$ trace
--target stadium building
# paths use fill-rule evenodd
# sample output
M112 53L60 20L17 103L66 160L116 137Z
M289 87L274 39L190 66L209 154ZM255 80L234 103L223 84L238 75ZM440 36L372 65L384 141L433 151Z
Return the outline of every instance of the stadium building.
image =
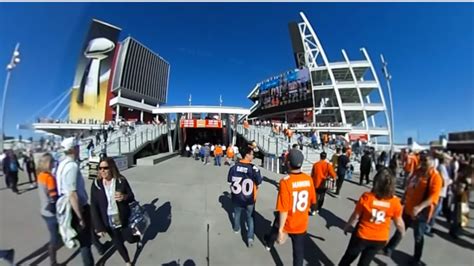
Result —
M248 119L269 120L280 122L286 122L301 131L316 130L320 133L326 133L346 136L350 140L383 141L390 142L390 125L382 87L366 48L360 48L362 58L357 60L351 60L346 51L342 50L344 60L333 62L329 60L320 41L313 28L303 13L299 13L303 21L290 23L289 27L296 67L286 72L267 79L257 84L247 97L254 102Z

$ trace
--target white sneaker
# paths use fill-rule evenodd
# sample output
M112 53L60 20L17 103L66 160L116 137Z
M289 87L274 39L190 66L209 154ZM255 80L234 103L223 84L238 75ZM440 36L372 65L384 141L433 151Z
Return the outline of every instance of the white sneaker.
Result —
M270 247L265 245L265 249L268 251L272 250L271 249Z
M315 216L317 212L316 211L312 211L310 214L311 216Z
M35 188L36 187L35 184L30 184L30 188Z

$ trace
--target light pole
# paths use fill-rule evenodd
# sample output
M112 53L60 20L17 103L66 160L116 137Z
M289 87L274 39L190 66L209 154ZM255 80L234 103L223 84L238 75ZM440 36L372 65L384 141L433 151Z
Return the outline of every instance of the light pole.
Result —
M394 121L393 102L391 88L391 84L390 82L392 77L388 70L387 66L388 64L384 59L383 54L380 55L383 67L383 71L385 79L386 79L388 90L389 95L390 107L391 133L390 131L391 145L390 153L391 157L394 151L394 131L395 133L394 126Z
M2 102L2 104L0 112L1 121L0 138L0 153L3 153L4 149L4 118L5 105L9 82L11 75L12 70L20 63L20 55L19 48L20 44L18 43L17 43L10 62L7 66L6 68L7 74L4 87Z

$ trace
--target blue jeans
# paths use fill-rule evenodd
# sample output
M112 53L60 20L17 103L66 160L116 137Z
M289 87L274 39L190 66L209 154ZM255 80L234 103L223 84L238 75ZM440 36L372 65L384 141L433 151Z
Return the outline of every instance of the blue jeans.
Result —
M420 215L414 220L407 214L403 213L402 217L405 224L406 228L412 226L413 228L415 242L414 255L414 261L420 261L421 259L424 243L424 234L426 229L427 223L426 218ZM397 230L396 232L384 249L387 251L390 250L394 250L400 242L402 238L401 233Z
M431 232L432 228L434 225L436 219L439 215L441 211L443 206L443 200L445 199L440 197L439 200L438 205L437 203L436 209L435 209L430 221L428 223L426 227L426 231L429 232Z
M238 231L240 230L240 226L241 214L244 209L246 213L246 214L248 230L247 231L247 239L249 239L253 240L254 238L254 223L252 214L254 209L254 205L247 205L246 207L242 207L234 204L234 220L233 229L234 231Z
M45 220L50 236L50 242L49 240L50 245L57 246L60 244L60 238L58 226L58 222L55 216L47 217L48 216L43 216L41 217Z
M217 156L215 156L215 165L221 166L221 156L219 155Z

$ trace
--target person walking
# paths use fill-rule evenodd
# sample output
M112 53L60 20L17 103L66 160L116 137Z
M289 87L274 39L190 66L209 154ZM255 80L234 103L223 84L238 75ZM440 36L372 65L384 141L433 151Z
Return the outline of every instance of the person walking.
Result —
M79 154L79 147L77 141L74 137L64 139L61 143L61 146L65 153L65 157L60 163L57 170L57 176L58 192L59 196L66 195L68 196L72 211L72 227L77 233L77 239L79 243L82 260L85 266L90 266L94 265L94 259L91 250L92 232L91 225L90 206L88 203L88 196L85 187L85 182L78 165L77 161Z
M223 155L223 150L221 145L219 144L217 145L216 146L214 151L215 161L215 165L217 166L221 166L221 159Z
M92 139L91 139L87 147L86 146L88 153L89 160L91 157L92 159L93 153L93 151L95 147Z
M309 214L310 206L316 203L316 198L314 185L311 177L301 171L304 158L303 154L298 149L293 149L289 151L287 163L289 170L289 175L281 179L279 186L279 191L276 206L276 210L279 212L278 217L278 230L277 243L283 244L288 236L292 239L293 266L303 266L305 245L304 244L309 221Z
M426 154L421 154L419 167L410 178L405 193L405 204L402 216L404 222L407 227L413 226L415 243L414 252L414 256L410 264L413 265L422 265L421 260L424 243L424 235L427 223L430 219L435 208L438 202L440 193L442 188L442 179L437 170L432 167L432 159ZM402 236L402 232L397 231L383 250L384 255L390 256L401 240Z
M341 188L345 178L350 162L348 157L347 157L345 148L343 148L341 153L340 153L338 157L337 176L338 176L336 182L336 197L339 197Z
M38 164L38 190L40 202L40 213L46 224L50 237L48 248L48 253L50 260L50 265L54 266L58 265L56 258L56 251L61 243L56 215L56 204L58 196L56 181L52 173L54 163L54 159L52 155L48 153L42 155Z
M36 168L33 152L31 151L27 154L29 155L24 156L23 165L24 163L24 168L26 168L30 184L30 187L33 188L36 186L37 181Z
M12 150L8 150L7 152L6 150L6 155L2 163L3 168L3 172L5 176L6 184L9 189L10 187L12 191L17 194L20 194L17 188L18 180L18 172L19 170L23 171L23 169L20 165L16 156Z
M362 185L363 183L364 177L366 181L366 184L369 184L369 178L372 165L372 161L370 155L370 153L367 149L366 151L365 149L364 154L361 158L360 169L360 174L359 185Z
M441 212L441 211L446 212L450 211L450 209L442 209L448 199L448 186L449 188L452 182L447 169L447 166L449 166L451 157L447 154L443 154L442 156L438 158L439 162L437 169L439 173L442 178L442 188L439 196L439 200L434 210L433 214L431 218L426 226L425 234L429 236L433 236L432 229L435 223L437 218ZM444 214L449 217L449 212Z
M317 198L317 203L311 206L311 214L312 216L319 213L322 208L324 201L325 195L329 187L328 182L331 178L334 180L336 179L336 174L333 167L331 163L327 161L327 155L324 151L320 155L320 161L314 163L312 168L311 175L315 189L316 194Z
M100 145L101 139L100 135L100 131L99 130L96 134L96 144L97 146Z
M94 231L99 237L104 237L106 233L111 237L114 246L121 256L127 266L132 266L128 252L124 244L125 241L132 243L139 242L140 238L133 233L132 229L128 227L128 222L131 212L129 204L135 200L133 192L126 178L121 175L113 159L109 157L105 157L99 164L99 175L93 182L91 186L91 214Z
M230 184L231 194L234 212L233 227L234 233L240 233L241 214L244 210L246 214L247 234L247 246L252 248L254 240L254 222L253 213L256 201L257 188L262 182L262 178L259 168L252 163L254 156L254 150L244 145L240 150L243 159L238 162L229 169L227 180Z
M233 145L229 145L229 148L228 146L226 152L226 156L225 160L224 165L231 165L231 163L234 159L234 150Z
M350 232L356 221L357 225L353 232L347 248L339 264L341 266L350 266L353 261L361 254L358 264L360 266L369 266L378 251L382 250L389 238L390 230L390 224L392 219L398 231L402 236L405 231L405 226L402 217L402 207L400 199L394 195L396 182L395 177L391 171L385 168L378 171L371 192L366 192L362 194L357 203L353 212L344 228L344 233Z
M376 167L376 171L378 171L383 168L387 166L387 153L384 151L382 151L380 155L377 159Z
M186 145L185 149L186 153L186 157L188 157L188 159L191 155L191 147L190 149L189 145Z

